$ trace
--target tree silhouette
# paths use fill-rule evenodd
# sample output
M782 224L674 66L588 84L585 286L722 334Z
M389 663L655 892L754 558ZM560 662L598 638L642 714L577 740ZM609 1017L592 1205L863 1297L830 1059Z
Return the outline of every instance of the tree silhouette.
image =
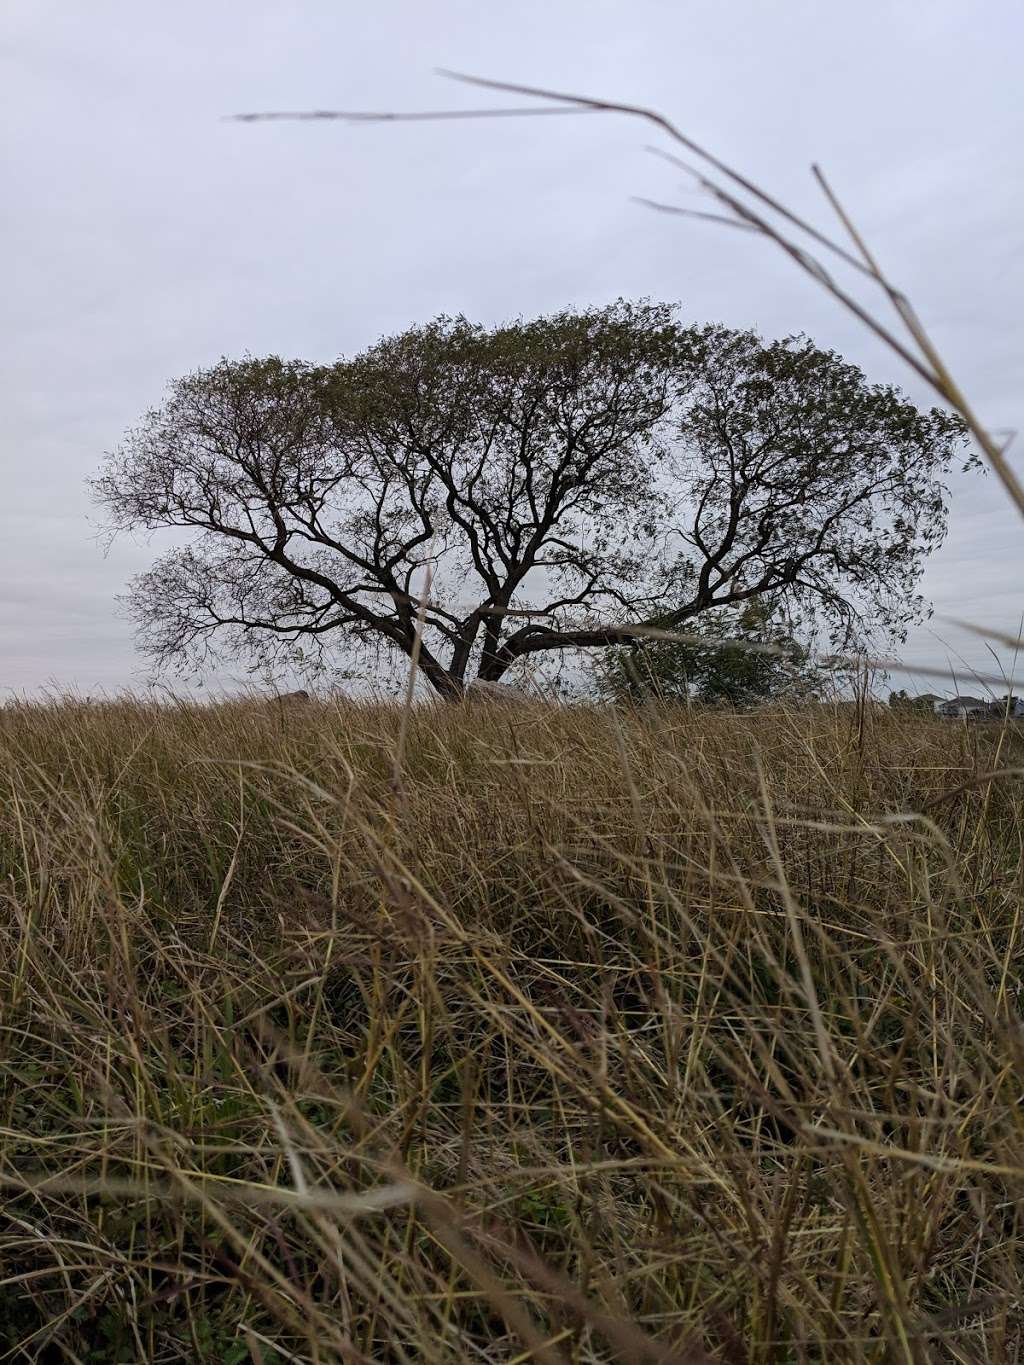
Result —
M557 651L622 645L644 626L678 627L705 613L758 600L800 615L846 646L870 631L900 637L922 605L914 592L924 556L945 534L945 472L963 439L962 421L941 411L920 412L893 388L870 385L859 370L801 337L772 342L719 326L684 328L666 305L620 303L488 329L445 317L379 343L355 358L324 367L278 359L227 361L184 378L108 459L93 487L115 530L177 528L194 533L133 582L128 601L144 646L158 663L203 663L214 648L272 667L299 658L310 669L333 666L340 642L382 643L412 658L438 694L458 699L470 677L498 681L516 661Z

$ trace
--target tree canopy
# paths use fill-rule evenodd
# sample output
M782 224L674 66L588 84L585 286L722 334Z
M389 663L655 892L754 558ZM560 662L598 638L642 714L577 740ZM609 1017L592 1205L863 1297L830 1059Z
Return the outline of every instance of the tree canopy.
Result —
M920 411L892 387L869 384L860 370L800 336L771 342L720 326L683 327L669 306L622 302L489 329L447 316L377 343L359 356L323 366L271 358L225 361L181 379L106 461L93 486L114 530L175 528L191 533L133 582L127 598L144 646L159 664L184 661L200 668L215 648L261 666L336 667L346 642L376 643L413 657L437 693L455 699L473 676L495 682L516 663L544 653L622 644L635 626L680 627L709 611L761 600L767 610L781 604L846 646L870 632L899 636L922 606L915 592L924 556L945 534L945 474L964 439L961 420L939 410Z
M741 707L777 699L802 700L817 694L826 680L784 621L773 619L763 601L755 598L737 609L718 610L700 616L691 626L685 639L644 638L603 651L594 671L598 694L609 700L632 705L653 701L711 703Z

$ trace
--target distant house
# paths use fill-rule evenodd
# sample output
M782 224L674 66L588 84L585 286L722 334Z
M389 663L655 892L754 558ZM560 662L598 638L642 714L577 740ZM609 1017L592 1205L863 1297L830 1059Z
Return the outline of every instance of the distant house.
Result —
M1024 698L1018 697L1004 696L989 703L987 709L990 718L996 720L1007 718L1016 720L1024 719Z
M983 700L968 696L957 696L941 702L936 707L937 714L949 718L987 717L991 715L990 704Z
M913 696L902 690L893 692L889 699L889 707L894 710L924 714L934 714L941 717L991 721L1001 721L1005 719L1024 721L1024 698L1005 695L1001 698L985 700L972 696L960 695L947 699L934 694L926 693Z
M942 702L943 698L935 694L923 694L911 696L905 691L901 690L891 693L889 701L889 705L892 709L927 714L934 713Z
M921 710L936 711L943 702L943 698L935 694L925 693L914 697L911 702L916 708Z

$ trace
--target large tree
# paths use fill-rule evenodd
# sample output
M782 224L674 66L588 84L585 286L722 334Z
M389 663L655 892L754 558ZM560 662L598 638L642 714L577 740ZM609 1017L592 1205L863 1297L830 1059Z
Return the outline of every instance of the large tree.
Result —
M703 613L756 600L804 615L845 645L869 631L899 636L920 609L916 587L924 556L945 532L944 474L963 439L960 420L937 410L922 413L891 387L870 385L858 369L800 337L765 344L755 334L718 327L683 328L666 306L622 303L488 330L448 317L381 342L354 359L323 367L273 359L226 362L182 379L109 458L93 486L115 529L178 528L190 534L133 583L128 599L145 647L161 665L184 659L200 665L215 645L258 665L331 666L351 641L381 643L413 658L439 694L457 699L472 676L498 681L516 661L549 652L622 644L639 625L680 626Z

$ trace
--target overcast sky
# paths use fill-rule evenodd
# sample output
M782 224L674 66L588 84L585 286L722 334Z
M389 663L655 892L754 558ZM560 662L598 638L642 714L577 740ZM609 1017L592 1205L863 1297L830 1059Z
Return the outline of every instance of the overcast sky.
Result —
M625 118L583 117L421 125L236 124L222 115L259 108L404 109L470 107L490 100L433 75L438 66L650 104L799 208L827 223L807 169L819 160L886 267L905 288L985 421L995 429L1023 425L1024 257L1020 73L1024 12L1018 0L562 0L377 0L371 5L332 0L181 0L161 6L99 0L5 0L0 21L0 100L3 104L3 286L0 544L0 688L32 691L48 685L91 691L137 685L148 675L113 598L158 547L121 541L104 557L83 482L118 439L182 372L246 351L327 360L443 311L487 322L628 296L679 301L684 317L757 328L768 336L804 331L920 401L932 401L896 361L773 249L742 234L656 214L630 201L638 193L702 207L676 173L644 152L652 130ZM937 611L1016 631L1024 608L1024 530L992 477L957 481L949 539L930 564L924 586ZM916 664L992 666L985 645L936 620L913 636L905 656Z

